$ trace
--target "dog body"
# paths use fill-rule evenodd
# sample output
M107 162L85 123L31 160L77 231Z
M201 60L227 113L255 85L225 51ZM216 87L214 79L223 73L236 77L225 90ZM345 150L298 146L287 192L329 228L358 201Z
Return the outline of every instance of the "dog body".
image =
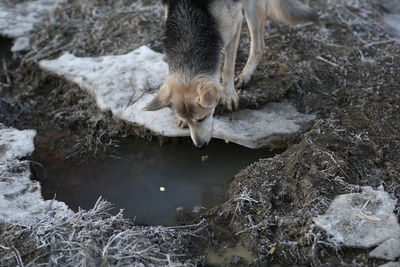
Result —
M251 36L251 46L249 58L245 67L237 80L237 86L242 86L249 81L263 54L264 48L264 28L267 18L273 18L279 21L290 24L307 21L314 18L314 13L307 7L292 0L163 0L166 24L165 35L165 47L170 73L157 95L145 109L149 111L156 110L169 106L173 109L181 127L189 127L192 140L197 147L201 147L207 144L211 139L213 123L213 113L219 102L229 110L238 109L239 100L235 87L235 63L240 37L244 11Z

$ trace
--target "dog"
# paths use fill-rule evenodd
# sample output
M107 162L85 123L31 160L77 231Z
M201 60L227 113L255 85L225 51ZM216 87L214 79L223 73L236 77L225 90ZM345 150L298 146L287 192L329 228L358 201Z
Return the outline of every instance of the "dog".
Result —
M216 107L219 103L223 105L230 111L238 109L239 103L238 95L235 89L235 64L243 20L245 16L251 35L251 45L249 58L242 72L236 80L236 87L243 87L250 79L264 53L264 28L266 20L270 18L288 24L302 23L315 20L316 14L312 9L294 0L162 0L165 16L165 37L164 44L170 72L155 98L144 108L148 111L154 111L167 107L171 107L179 121L178 126L182 128L189 127L192 140L195 146L202 147L208 144L212 136L213 122L213 115Z

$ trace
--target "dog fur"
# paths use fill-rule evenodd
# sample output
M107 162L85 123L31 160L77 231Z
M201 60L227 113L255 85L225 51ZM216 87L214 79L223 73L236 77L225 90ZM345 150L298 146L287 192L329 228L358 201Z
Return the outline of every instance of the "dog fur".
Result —
M241 87L249 81L259 62L264 52L264 27L267 19L273 19L288 24L300 23L316 19L316 15L310 8L301 4L295 0L162 0L165 13L165 47L170 73L157 95L148 105L145 109L149 111L157 110L168 106L172 108L179 121L178 126L190 128L191 137L196 147L201 147L207 144L211 139L213 123L213 116L216 106L220 103L231 111L238 108L239 100L235 87L235 68L236 56L239 43L244 12L250 32L251 38L250 54L246 65L236 81L236 86Z

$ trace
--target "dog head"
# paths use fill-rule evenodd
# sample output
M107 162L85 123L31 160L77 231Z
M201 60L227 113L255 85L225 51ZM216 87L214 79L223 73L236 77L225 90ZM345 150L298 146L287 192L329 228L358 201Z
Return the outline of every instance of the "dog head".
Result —
M218 82L208 79L198 79L188 83L182 81L171 75L165 82L156 96L144 109L148 111L153 111L161 109L165 107L171 107L176 115L177 119L185 123L189 126L191 137L194 144L198 147L202 147L208 144L212 136L213 122L213 116L215 109L219 102L221 97L222 87Z

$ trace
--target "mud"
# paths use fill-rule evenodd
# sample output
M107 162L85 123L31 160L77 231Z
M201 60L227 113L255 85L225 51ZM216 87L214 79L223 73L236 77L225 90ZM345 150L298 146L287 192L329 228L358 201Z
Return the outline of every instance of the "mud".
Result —
M337 243L314 225L312 218L325 212L335 196L342 193L359 192L361 186L382 187L394 197L400 199L400 90L400 47L388 32L383 20L388 8L379 1L340 0L336 1L315 0L309 2L321 14L318 24L289 27L270 22L266 28L266 53L252 81L240 94L241 107L259 108L267 102L288 99L302 112L319 114L319 118L310 129L288 140L289 149L273 158L260 160L238 173L230 185L222 204L201 214L206 219L211 235L207 237L206 245L192 247L183 242L185 247L197 252L196 263L203 263L208 249L223 255L225 248L243 247L254 255L253 264L268 264L316 266L375 266L386 261L367 258L370 250L347 248ZM148 132L134 126L115 121L110 115L100 113L89 96L74 86L40 71L36 62L40 59L58 57L64 50L79 56L90 56L126 53L146 43L161 52L162 13L158 1L110 1L90 0L86 6L76 0L69 0L66 5L31 33L32 52L13 56L21 63L14 70L8 97L0 102L0 108L8 110L15 116L2 118L6 124L20 128L48 129L49 125L71 137L68 158L90 158L97 151L106 148L115 137L136 136L152 138ZM248 33L245 29L239 51L238 70L244 65L249 48ZM227 257L220 265L244 264L241 260ZM165 140L180 145L188 139ZM14 243L16 248L24 250L24 243ZM183 263L191 256L178 259ZM200 218L193 216L193 222L198 222ZM395 213L399 216L400 206Z

